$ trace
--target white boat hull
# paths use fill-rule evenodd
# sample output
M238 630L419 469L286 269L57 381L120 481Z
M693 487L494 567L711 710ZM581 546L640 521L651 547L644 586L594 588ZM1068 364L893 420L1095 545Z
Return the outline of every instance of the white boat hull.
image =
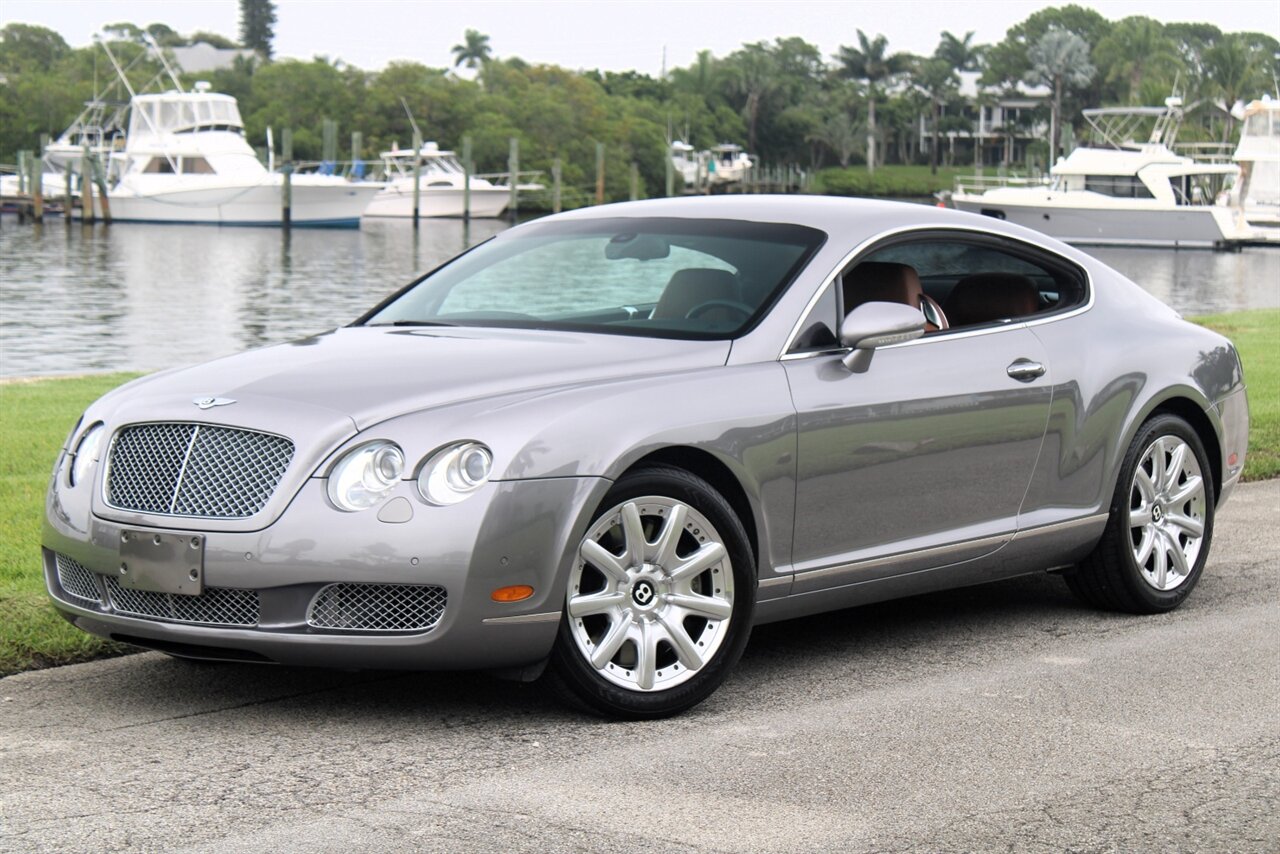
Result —
M422 187L419 193L419 217L462 217L464 213L464 190L459 187ZM413 194L412 181L406 185L389 186L375 196L364 212L365 217L386 217L409 218L413 217ZM493 218L501 216L506 209L511 194L507 187L485 187L473 187L470 192L470 216L474 218Z
M155 192L123 182L108 195L113 221L124 221L259 226L282 226L283 176L269 173L261 183L241 186L187 179L182 185ZM358 227L361 214L383 185L354 183L330 176L293 176L291 183L290 225L301 227Z
M995 192L977 195L955 194L951 202L959 210L991 216L1042 232L1070 244L1089 245L1118 245L1214 248L1249 239L1251 231L1235 221L1235 214L1229 209L1211 206L1186 206L1172 209L1074 206L1025 203L1001 197Z

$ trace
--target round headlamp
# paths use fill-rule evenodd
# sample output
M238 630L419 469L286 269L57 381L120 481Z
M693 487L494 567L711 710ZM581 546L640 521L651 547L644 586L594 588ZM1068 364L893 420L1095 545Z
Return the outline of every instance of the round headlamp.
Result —
M388 441L374 441L349 450L335 465L328 475L328 495L337 508L348 511L359 511L375 506L387 498L400 479L404 471L404 454L397 445Z
M102 437L104 433L104 425L99 421L83 433L73 452L68 481L72 487L89 479L91 475L92 469L97 460Z
M417 482L420 495L429 503L443 506L459 503L488 482L493 464L492 452L483 444L468 441L455 443L444 447L435 452L425 461L420 470Z

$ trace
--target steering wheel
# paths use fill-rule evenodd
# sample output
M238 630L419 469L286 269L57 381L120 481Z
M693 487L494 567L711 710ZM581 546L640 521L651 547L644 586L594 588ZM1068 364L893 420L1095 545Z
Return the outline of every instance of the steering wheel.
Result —
M697 319L707 312L718 308L738 313L744 323L754 312L754 308L739 301L727 299L711 299L694 306L685 314L685 319Z

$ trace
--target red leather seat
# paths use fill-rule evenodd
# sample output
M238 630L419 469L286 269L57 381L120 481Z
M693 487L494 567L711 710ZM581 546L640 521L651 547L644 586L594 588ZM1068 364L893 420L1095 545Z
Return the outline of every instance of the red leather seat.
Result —
M947 297L945 307L948 316L954 326L981 324L999 320L1023 317L1036 313L1039 309L1039 290L1029 278L1020 274L998 272L971 275L959 281Z
M924 292L916 270L909 265L886 262L863 262L846 273L842 280L844 304L846 313L867 302L895 302L921 309L926 317L926 332L949 328L948 316L936 302ZM932 321L927 305L937 319L937 323Z

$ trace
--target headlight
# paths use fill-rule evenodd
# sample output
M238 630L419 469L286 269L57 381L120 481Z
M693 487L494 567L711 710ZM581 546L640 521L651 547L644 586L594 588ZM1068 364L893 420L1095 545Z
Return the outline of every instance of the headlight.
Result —
M473 442L460 442L445 447L432 454L422 466L418 478L418 490L423 499L434 505L450 505L462 501L488 482L492 467L492 453L486 446Z
M74 450L69 475L69 485L73 487L89 479L93 466L97 459L99 448L104 431L104 425L100 422L90 427L81 437Z
M400 447L388 441L376 441L355 448L342 457L330 472L328 479L328 494L335 505L343 510L356 511L371 508L385 499L395 487L404 471L404 457Z

